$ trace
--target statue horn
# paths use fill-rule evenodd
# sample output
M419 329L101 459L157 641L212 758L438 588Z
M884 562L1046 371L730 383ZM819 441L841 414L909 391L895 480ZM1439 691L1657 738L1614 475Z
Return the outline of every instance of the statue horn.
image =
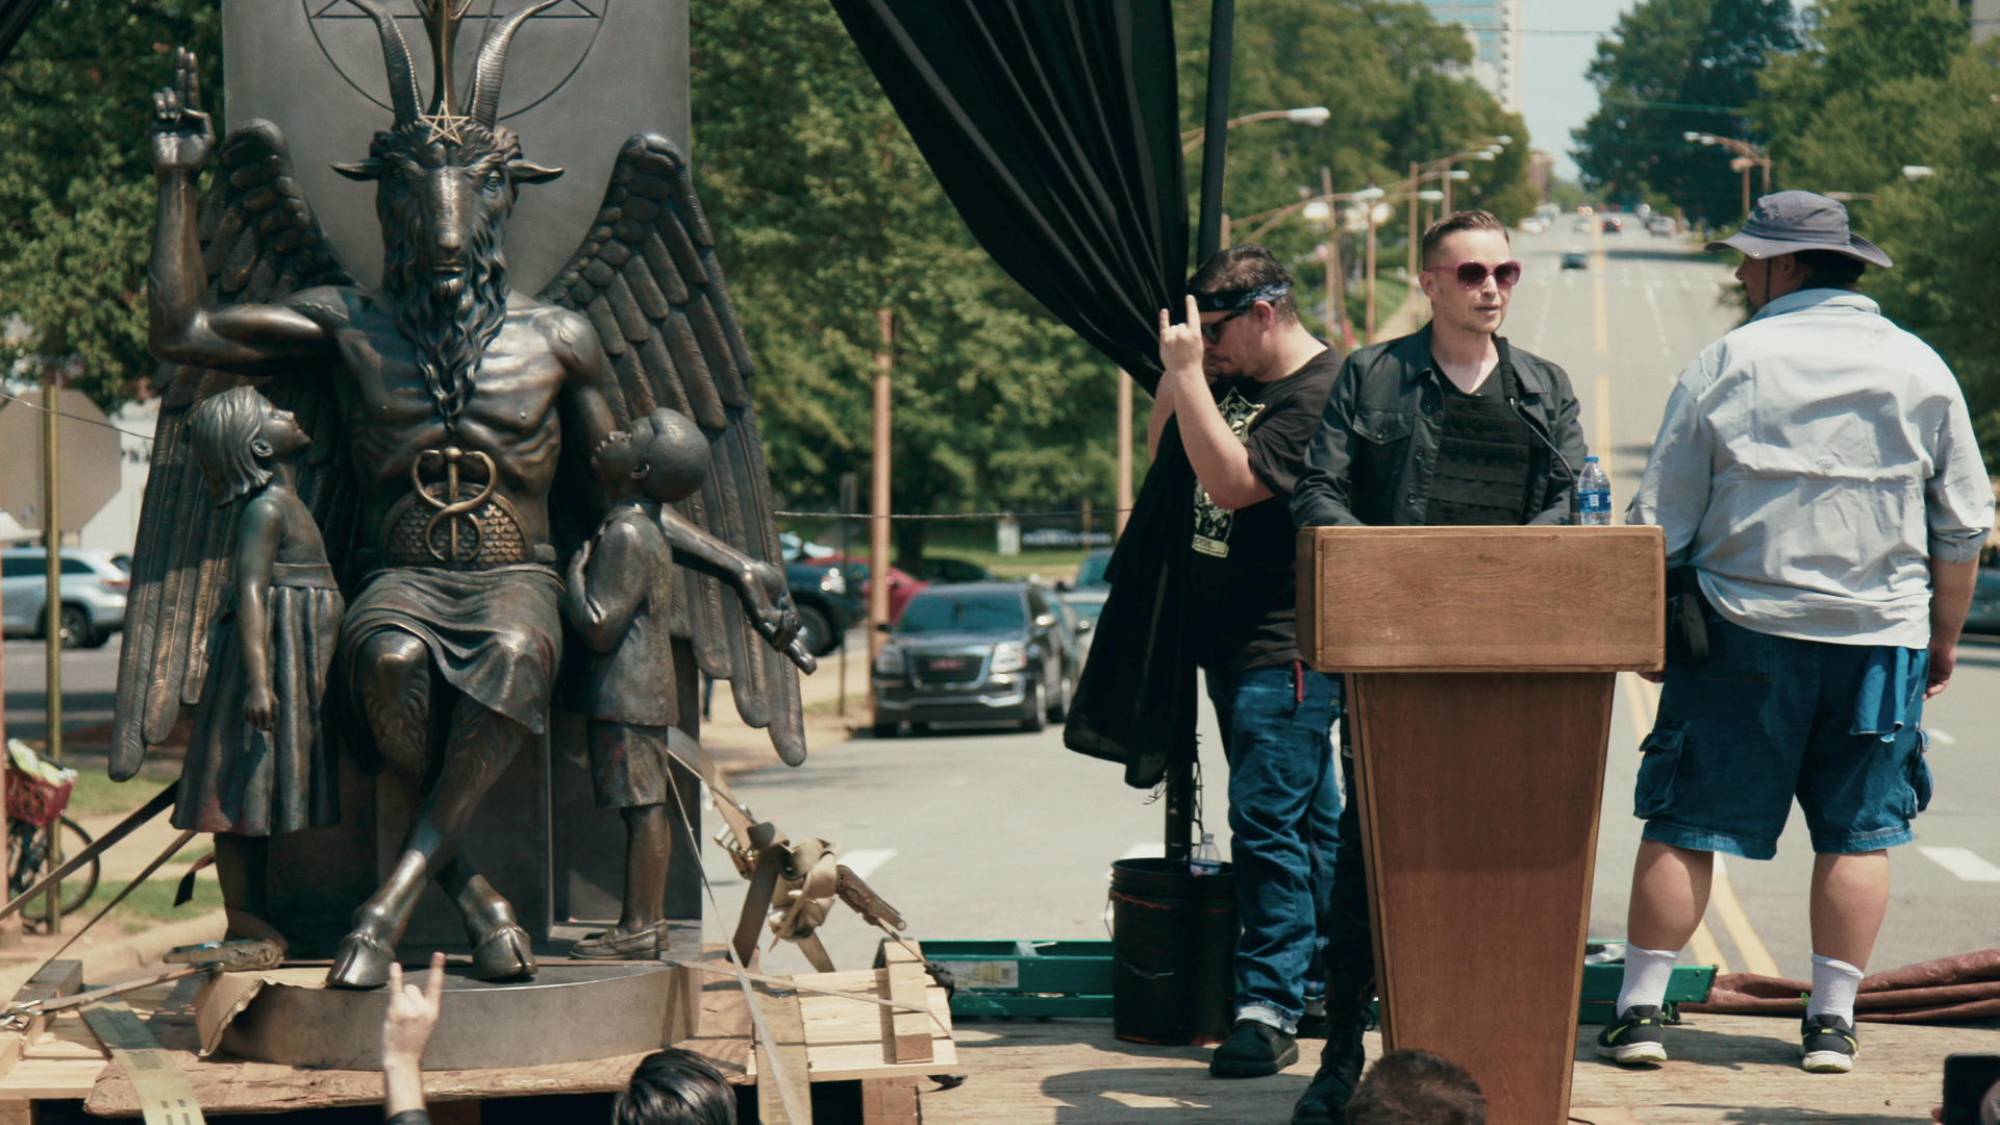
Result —
M420 112L420 92L415 75L409 47L393 17L374 0L349 0L375 21L381 38L397 126L416 121Z
M521 24L533 16L561 2L561 0L540 0L508 17L499 27L491 32L481 49L474 72L474 99L471 116L480 124L490 128L496 124L506 56L511 40Z

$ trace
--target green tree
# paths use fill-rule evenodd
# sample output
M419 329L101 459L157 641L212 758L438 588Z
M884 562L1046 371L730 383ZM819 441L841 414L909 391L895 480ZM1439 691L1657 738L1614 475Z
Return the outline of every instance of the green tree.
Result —
M145 267L155 200L144 138L151 119L151 93L171 78L171 50L182 43L203 54L207 90L219 92L220 7L209 0L52 0L35 19L0 72L0 317L11 313L30 326L31 334L11 355L0 351L0 370L24 358L37 365L72 366L79 372L73 384L107 407L131 395L134 382L153 370L145 345Z
M1772 55L1797 49L1798 41L1789 0L1643 0L1620 16L1611 34L1600 42L1587 74L1599 95L1599 107L1573 137L1586 185L1616 200L1638 200L1653 192L1664 195L1698 222L1717 223L1741 215L1740 183L1723 150L1686 142L1688 131L1754 139L1747 108L1756 96L1758 73Z

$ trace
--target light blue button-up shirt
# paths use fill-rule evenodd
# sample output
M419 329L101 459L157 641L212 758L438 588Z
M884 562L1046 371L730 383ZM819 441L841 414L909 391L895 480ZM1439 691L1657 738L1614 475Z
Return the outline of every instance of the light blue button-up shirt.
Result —
M1803 290L1771 301L1752 320L1708 347L1684 372L1671 396L1627 522L1663 527L1669 565L1693 565L1710 604L1729 621L1766 634L1818 641L1923 648L1929 644L1930 562L1975 559L1994 520L1994 499L1961 389L1943 360L1921 340L1887 320L1873 300L1845 289Z

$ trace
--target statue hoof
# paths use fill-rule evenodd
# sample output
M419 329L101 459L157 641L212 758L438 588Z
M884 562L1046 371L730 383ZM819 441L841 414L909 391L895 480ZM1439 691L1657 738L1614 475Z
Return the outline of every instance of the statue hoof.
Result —
M496 928L480 941L474 950L471 974L475 979L497 981L532 978L536 967L527 932L518 925L507 924Z
M337 948L334 964L327 977L328 987L352 989L371 989L383 987L388 983L390 966L394 963L394 950L365 931L355 931L342 939Z

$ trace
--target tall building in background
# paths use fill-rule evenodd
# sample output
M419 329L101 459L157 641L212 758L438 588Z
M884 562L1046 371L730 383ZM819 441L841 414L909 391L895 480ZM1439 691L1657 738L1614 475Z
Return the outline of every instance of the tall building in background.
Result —
M1974 42L1982 43L2000 34L2000 0L1970 0L1969 9Z
M1422 0L1439 22L1459 25L1465 30L1475 49L1475 57L1470 76L1491 92L1506 111L1519 113L1522 109L1521 76L1524 44L1523 19L1525 0Z

